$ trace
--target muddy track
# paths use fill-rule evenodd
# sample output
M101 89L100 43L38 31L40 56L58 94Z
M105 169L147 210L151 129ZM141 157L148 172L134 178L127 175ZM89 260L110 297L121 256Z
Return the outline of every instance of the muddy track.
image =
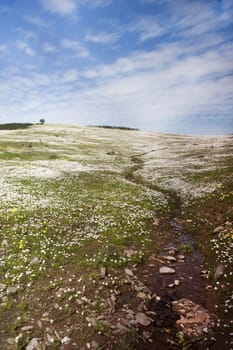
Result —
M149 307L156 314L153 324L149 329L150 337L150 342L141 341L135 348L135 350L190 349L202 350L204 345L206 346L210 343L208 339L203 340L195 339L179 339L177 336L179 330L176 325L178 317L172 309L172 302L184 298L189 299L205 308L207 307L206 282L200 274L204 267L204 260L202 255L191 235L185 228L185 221L182 215L182 201L174 189L165 189L153 184L147 182L139 176L135 175L136 171L142 169L143 165L143 161L138 161L138 164L132 167L126 178L133 183L153 190L162 192L167 198L169 205L169 211L164 215L159 217L156 211L157 224L155 236L156 243L161 253L151 256L148 262L144 266L139 279L151 290L152 294L158 295L160 300L152 301ZM161 275L158 268L164 265L174 268L176 272L172 275ZM169 254L174 255L176 261L172 262L166 262L163 257ZM178 259L179 255L183 255L185 259ZM179 282L178 286L173 284L175 280Z

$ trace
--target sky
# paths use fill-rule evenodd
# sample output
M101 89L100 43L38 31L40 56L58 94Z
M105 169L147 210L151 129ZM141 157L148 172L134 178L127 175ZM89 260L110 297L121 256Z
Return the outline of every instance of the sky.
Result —
M86 125L109 125L134 127L144 130L164 132L206 134L220 134L233 133L233 0L30 0L0 0L0 123L15 122L37 122L42 118L48 123L56 123Z

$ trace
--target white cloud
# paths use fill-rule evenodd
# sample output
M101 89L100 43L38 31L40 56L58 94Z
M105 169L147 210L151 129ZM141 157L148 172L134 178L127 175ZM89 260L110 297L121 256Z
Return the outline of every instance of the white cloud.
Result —
M47 42L46 41L43 45L43 51L47 53L52 53L57 52L57 48L53 45Z
M165 123L169 120L180 118L187 119L197 115L208 117L220 118L232 115L233 105L232 101L233 89L233 79L231 75L233 56L233 44L221 45L218 50L212 49L200 55L195 55L195 47L186 47L185 43L175 43L162 46L151 52L138 53L119 59L112 65L103 65L93 69L92 82L85 86L76 86L70 82L82 82L82 74L87 75L87 71L82 72L75 69L70 69L50 75L33 73L30 78L18 75L8 76L2 82L1 90L0 105L6 101L11 105L9 112L17 114L19 110L24 110L25 116L41 114L46 115L46 120L56 122L63 119L68 123L76 122L86 124L94 124L106 122L134 125L143 128L155 129L155 126ZM181 53L186 54L180 60Z
M90 7L105 7L109 6L112 2L112 0L80 0L80 3L84 5L86 5Z
M21 27L17 27L15 30L24 37L24 40L37 39L38 37L38 33L28 30L25 30L25 29Z
M0 54L5 54L7 51L7 46L2 44L0 44Z
M73 82L78 80L80 75L79 76L79 72L75 69L70 69L68 70L67 70L63 73L62 80L64 83Z
M76 56L84 58L89 56L89 52L88 51L79 41L68 39L64 39L62 40L61 41L61 46L66 49L69 49L74 51Z
M35 56L35 51L24 41L20 41L17 43L17 47L21 50L24 51L27 55L31 56Z
M40 28L46 28L48 27L48 23L42 18L38 16L31 16L27 15L26 17L25 15L25 20L30 23Z
M77 1L75 0L40 0L42 3L45 9L51 12L60 14L61 15L69 15L73 14L76 9L77 5Z
M155 38L164 34L165 30L158 22L157 18L155 17L150 17L146 16L141 18L134 23L128 26L127 30L133 32L135 32L139 34L139 42L143 42Z
M170 16L167 21L151 16L140 17L125 29L126 33L130 31L138 35L138 39L141 43L168 33L170 42L164 39L162 44L158 44L149 51L135 51L129 50L125 56L117 56L116 60L109 64L96 65L96 61L84 60L79 66L74 64L72 59L67 62L62 61L65 55L88 58L89 53L86 47L80 41L66 38L60 41L58 51L63 53L55 63L62 62L62 71L57 64L49 74L42 74L40 70L40 62L30 68L17 66L14 71L0 69L3 77L0 83L0 114L4 114L16 116L24 115L29 117L45 115L46 120L53 122L64 121L68 123L99 124L101 123L124 124L134 125L138 127L153 129L158 125L177 118L189 119L199 115L205 117L217 118L232 117L233 109L232 97L233 93L232 65L233 59L233 46L229 40L231 33L221 29L229 27L230 19L227 13L229 7L229 0L223 0L222 4L228 2L225 12L218 15L203 2L203 7L200 1L187 2L183 0L177 0L180 5L184 3L177 11L173 2L169 1L167 11ZM115 33L88 31L84 39L88 41L103 44L116 40ZM29 46L27 38L18 43L18 48L29 55L35 55L33 49ZM49 42L43 42L39 44L45 52L55 52L56 48ZM95 2L95 6L103 6L104 2ZM116 33L122 34L124 29L117 28ZM85 6L91 6L89 2L85 1ZM81 0L77 1L77 5L81 5ZM156 0L160 3L166 0Z
M116 33L109 33L105 32L97 33L96 34L89 31L86 35L85 38L85 40L93 43L99 44L103 44L112 43L116 41L119 37L120 36Z

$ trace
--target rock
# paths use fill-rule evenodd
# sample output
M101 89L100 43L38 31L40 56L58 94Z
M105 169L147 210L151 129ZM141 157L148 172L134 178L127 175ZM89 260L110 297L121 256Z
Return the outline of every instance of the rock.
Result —
M213 230L214 235L216 233L218 233L224 230L224 228L222 225L217 227Z
M6 340L9 345L14 345L15 341L15 339L13 338L7 338L7 340Z
M169 256L164 256L164 258L168 261L175 262L178 260L173 256L167 255Z
M151 292L149 288L142 283L140 281L139 283L135 285L134 289L138 292L140 292L148 294L148 295L152 293Z
M110 298L107 299L107 301L110 307L110 313L115 313L116 311L116 303L117 299L115 295L113 293Z
M144 338L149 339L150 339L151 335L151 333L147 331L144 331L143 334Z
M29 331L32 331L34 328L34 326L25 326L20 329L23 331L27 331L25 332Z
M174 279L174 285L177 286L180 284L180 281L176 279L175 281Z
M33 265L37 265L41 263L41 261L39 257L35 257L31 259L30 264Z
M124 255L128 257L129 258L130 258L134 255L135 251L132 249L127 249L125 250L124 251Z
M5 284L1 283L0 284L0 291L4 291L5 290L7 286Z
M138 313L137 313L135 317L137 322L141 325L145 326L149 326L152 322L151 318L150 318L144 313L140 312Z
M176 257L180 260L183 261L185 258L185 256L181 254L180 254Z
M48 333L46 336L48 341L51 343L54 343L55 339L55 338Z
M151 315L152 316L156 316L157 315L156 312L152 311L147 311L146 314L150 316Z
M61 337L57 330L55 329L54 328L54 332L56 336L56 338L60 341L61 341Z
M133 271L127 268L125 268L125 272L127 276L132 277L134 277L134 273L132 272Z
M91 301L85 296L82 296L81 299L83 302L88 303Z
M212 317L208 312L208 311L203 308L199 305L186 298L181 298L183 299L177 300L172 302L172 310L177 313L180 317L180 319L176 321L177 326L179 327L186 336L193 338L201 336L214 326L214 323Z
M174 274L176 272L175 269L165 266L159 268L159 273L162 274Z
M20 334L16 336L14 340L17 345L19 345L20 344L23 337L23 335L21 332Z
M223 264L219 264L221 265L218 265L215 271L214 278L216 280L220 278L223 274L224 270L224 268Z
M113 334L124 334L128 332L129 330L127 327L119 323L116 325L115 331L114 329Z
M154 220L153 224L156 226L158 226L160 222L160 219L155 217Z
M6 293L8 294L6 295L15 295L17 293L18 289L17 287L7 287Z
M107 327L111 328L110 327L112 326L110 322L106 320L102 320L101 323Z
M32 338L26 347L25 350L37 350L39 345L39 341L37 340L40 340L36 338Z
M106 267L101 267L100 278L103 279L105 278L107 274L107 270Z
M39 320L38 319L37 324L40 329L42 329L43 325L41 321Z
M147 299L147 295L145 293L141 292L139 292L138 294L137 292L137 297L144 300Z
M94 350L98 348L99 348L99 344L95 341L93 340L91 343L91 348Z
M144 307L145 306L144 302L141 302L137 307L138 312L143 312L145 310Z
M71 342L71 339L67 336L66 336L62 339L61 340L62 345L63 344L67 344Z
M92 326L95 327L97 326L97 320L93 317L86 317L87 322Z
M169 247L167 247L162 250L164 251L176 251L176 248L173 246Z
M1 244L1 248L3 248L3 249L7 247L8 245L8 243L6 239L3 239L2 243Z

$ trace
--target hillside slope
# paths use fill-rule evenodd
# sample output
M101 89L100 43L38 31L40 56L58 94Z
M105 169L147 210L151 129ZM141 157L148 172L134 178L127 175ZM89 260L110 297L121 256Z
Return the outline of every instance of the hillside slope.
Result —
M198 136L168 135L150 132L57 125L36 125L24 130L0 130L0 310L0 349L151 349L202 349L211 345L211 349L229 348L231 321L229 315L232 305L232 259L229 252L232 246L233 190L232 176L233 164L233 136ZM200 334L189 333L176 322L180 315L172 308L173 302L184 298L192 301L209 312L212 321L206 325L204 320L200 328ZM161 266L171 269L169 274L161 274Z

